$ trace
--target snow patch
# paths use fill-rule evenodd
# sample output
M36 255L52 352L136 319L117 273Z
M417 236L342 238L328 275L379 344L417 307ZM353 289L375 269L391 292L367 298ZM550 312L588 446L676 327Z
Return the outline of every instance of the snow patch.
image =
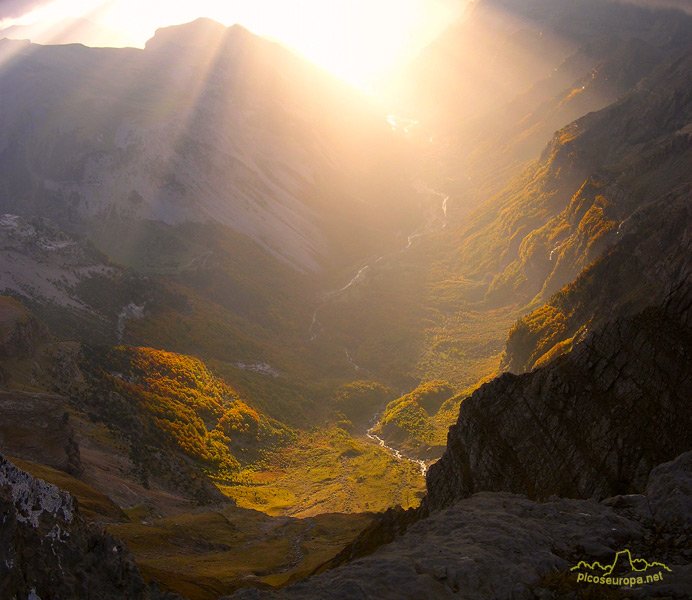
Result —
M130 303L124 307L118 315L117 332L119 341L122 341L122 339L127 321L134 319L140 319L144 317L144 311L145 305L140 306L134 303Z
M247 364L238 362L240 363L235 363L235 366L240 369L248 371L256 372L276 378L281 377L281 374L266 363L255 363Z

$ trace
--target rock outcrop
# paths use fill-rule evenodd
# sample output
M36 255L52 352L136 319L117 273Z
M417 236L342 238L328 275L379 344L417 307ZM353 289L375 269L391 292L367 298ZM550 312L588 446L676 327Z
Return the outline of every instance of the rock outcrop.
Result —
M123 545L111 536L87 524L80 515L76 502L69 494L20 470L0 455L0 510L2 517L0 524L0 597L37 600L97 598L101 599L156 600L174 597L162 595L156 588L145 584L131 555Z
M692 287L687 280L671 293L663 307L648 309L633 317L613 320L594 330L572 352L531 373L518 376L506 374L479 389L461 404L458 422L450 428L447 450L441 460L430 468L427 481L429 493L424 502L426 510L437 510L480 491L505 491L525 494L532 498L544 499L554 494L566 497L604 497L612 494L642 492L651 468L692 448L692 406L689 401L692 378Z
M0 294L6 294L6 298L0 297L0 358L26 357L29 349L33 354L37 342L46 342L50 337L43 323L57 339L78 340L88 339L91 343L111 344L122 340L128 320L144 317L149 305L161 298L161 286L136 273L113 262L82 235L68 233L47 218L1 214L0 219Z
M369 556L274 592L245 589L231 597L235 600L330 598L334 600L423 598L508 599L517 600L590 597L611 597L596 594L619 594L613 587L589 585L577 580L577 573L570 569L582 562L614 563L618 552L630 551L631 557L664 564L662 581L626 588L627 598L688 598L692 585L692 552L688 541L692 532L692 453L687 453L651 471L645 495L614 496L603 501L557 499L539 504L520 495L484 492L460 501L410 526L406 533Z
M69 419L65 398L46 394L33 394L16 391L0 391L0 451L6 455L43 464L76 476L80 475L83 471L79 450Z
M9 358L24 358L31 357L39 344L48 340L50 336L46 326L18 301L10 297L0 295L0 359Z
M117 269L85 239L66 233L49 219L5 214L0 216L0 250L2 257L2 267L0 271L0 291L27 299L33 304L41 303L87 311L95 309L79 290L81 282L97 276L117 276Z

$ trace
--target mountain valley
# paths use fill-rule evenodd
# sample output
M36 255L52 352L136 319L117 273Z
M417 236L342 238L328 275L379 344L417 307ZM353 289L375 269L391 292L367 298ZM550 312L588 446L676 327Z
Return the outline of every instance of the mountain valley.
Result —
M0 380L0 502L3 511L0 597L13 598L452 598L686 598L692 595L690 413L692 274L692 16L678 9L604 0L478 0L403 72L387 109L274 41L206 19L159 29L144 49L43 45L0 39ZM623 549L671 567L663 585L609 586L579 583L569 570L580 561L606 561Z

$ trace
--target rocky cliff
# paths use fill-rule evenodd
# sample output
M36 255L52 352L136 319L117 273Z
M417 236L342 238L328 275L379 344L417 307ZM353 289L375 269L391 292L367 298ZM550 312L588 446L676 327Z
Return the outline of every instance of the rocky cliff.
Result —
M543 503L534 502L521 495L482 492L459 501L410 526L405 533L373 554L275 592L244 589L231 597L235 600L330 598L334 600L424 598L512 599L521 600L572 598L688 598L692 583L690 539L692 530L692 453L687 453L651 471L644 494L611 497L602 501L553 499ZM663 573L661 581L623 588L622 592L616 588L578 582L577 573L571 570L581 562L615 563L618 552L626 551L634 558L664 564L665 568L649 570L650 574Z
M602 110L584 116L558 131L523 180L515 180L519 194L510 187L498 197L496 204L481 212L493 220L493 225L468 242L472 245L488 244L486 239L505 234L495 265L501 271L488 289L486 299L497 304L519 297L524 303L549 297L574 280L584 268L619 244L631 230L629 218L671 194L687 196L677 188L690 183L688 163L692 146L688 126L692 118L692 84L688 76L692 59L688 49L667 58L635 87L633 91ZM640 219L638 226L649 233L659 233ZM663 253L648 252L650 260L663 259Z
M447 450L440 461L431 467L428 476L428 495L424 502L427 510L436 510L479 491L511 491L542 500L552 495L587 498L643 491L650 469L692 447L692 408L688 400L692 376L692 330L689 319L692 308L692 287L688 279L672 291L663 306L646 310L630 318L615 319L589 333L572 352L531 373L518 376L506 374L479 389L461 404L458 422L450 428Z
M540 158L507 188L470 216L457 245L461 266L475 281L494 279L483 291L484 301L491 306L506 306L517 301L532 309L509 333L504 369L517 373L532 369L569 350L585 330L614 317L631 315L648 305L662 301L665 290L686 268L692 222L689 211L691 183L689 165L692 158L692 82L689 77L692 61L689 48L677 49L664 59L628 93L604 109L586 115L558 131ZM629 57L614 70L625 74L645 60ZM646 47L637 43L629 45L637 55ZM613 80L613 73L606 69L606 79Z
M16 391L0 391L0 412L2 416L0 423L0 452L6 455L43 464L74 475L79 475L83 472L78 445L74 437L74 433L70 424L65 398L43 394L32 394Z
M3 516L0 526L0 597L37 600L84 598L143 600L163 600L166 596L144 583L131 555L122 544L109 535L87 524L80 515L76 502L71 496L55 487L20 470L0 455L0 511Z
M24 358L31 357L39 344L48 340L50 336L46 326L40 321L25 307L20 303L12 298L5 296L0 296L0 358Z

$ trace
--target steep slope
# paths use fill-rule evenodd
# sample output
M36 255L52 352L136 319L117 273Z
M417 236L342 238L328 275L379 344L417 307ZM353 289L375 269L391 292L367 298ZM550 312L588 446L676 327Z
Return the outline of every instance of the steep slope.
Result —
M50 335L46 326L19 302L7 296L0 296L0 356L4 359L11 357L24 358L33 356L39 345L48 340ZM3 378L9 375L5 373Z
M687 136L684 128L690 121L689 53L684 52L667 59L632 92L605 109L585 116L557 132L539 160L492 200L475 212L461 228L457 263L467 276L477 280L492 275L493 279L485 294L486 300L496 303L518 298L528 303L539 292L547 280L561 272L550 284L552 293L576 277L580 270L600 255L616 237L617 226L637 209L688 181L688 172L683 168ZM560 261L560 253L570 246L572 250ZM567 238L571 243L560 247Z
M143 315L145 304L154 302L157 286L113 263L82 236L69 235L49 220L35 217L28 218L5 214L0 217L0 290L17 298L29 306L50 325L52 331L62 338L75 339L86 335L93 343L108 340L116 340L128 319ZM13 353L19 348L15 344Z
M445 159L445 171L456 180L470 179L463 183L464 205L456 210L467 210L490 194L499 192L506 181L519 174L524 164L538 157L556 131L590 112L602 109L625 95L672 51L669 44L660 45L624 35L610 35L582 45L551 73L549 77L535 84L508 103L465 124L448 139L454 153Z
M118 347L107 351L85 347L81 363L87 386L77 391L79 407L102 420L129 440L131 455L139 460L145 481L149 474L174 480L176 485L183 484L194 492L199 485L193 482L186 486L185 480L192 471L206 472L230 479L240 470L240 462L247 463L255 461L276 446L284 445L294 434L282 424L259 413L240 399L235 391L212 374L200 360L148 348ZM205 483L214 493L200 489L200 496L219 496L213 488Z
M39 217L0 216L0 293L12 295L45 323L57 338L51 349L47 339L32 341L40 332L47 335L44 325L8 297L0 304L7 320L1 333L6 338L4 384L40 389L36 382L53 370L49 362L63 363L74 350L59 342L80 342L93 345L113 345L125 342L135 346L163 348L182 354L191 354L215 363L215 367L253 398L274 398L262 406L282 418L304 416L303 408L313 400L305 393L302 381L308 377L318 378L333 356L310 360L307 350L296 352L306 346L303 323L309 323L314 286L284 263L264 253L254 242L242 236L229 236L226 228L190 224L177 229L149 223L125 233L123 225L108 228L113 239L134 239L138 241L122 252L124 261L134 257L146 275L113 262L82 235L66 233L53 222ZM335 373L351 372L347 360L339 355ZM268 365L269 371L257 371L256 365ZM168 259L175 263L169 269L163 267ZM36 352L38 357L33 363L27 359ZM37 364L44 375L34 373ZM27 322L17 329L17 321ZM157 264L147 266L149 258Z
M428 180L450 195L449 214L452 221L464 219L468 212L499 192L540 152L555 131L589 112L601 109L628 92L662 57L683 47L692 33L692 18L680 11L646 8L629 3L605 0L507 1L482 0L468 4L465 16L424 51L402 78L399 111L420 123L409 134L421 142L421 151L429 155L424 165Z
M463 17L422 53L407 75L414 83L405 95L413 114L427 122L440 125L448 130L491 109L505 104L538 82L549 77L561 63L581 46L614 35L627 39L638 37L656 45L682 42L689 35L690 25L679 11L656 11L631 4L598 0L479 0L469 4ZM560 86L544 101L565 88Z
M513 371L529 370L540 361L568 349L575 335L612 315L629 313L662 298L662 293L686 266L690 221L687 208L692 180L687 166L692 156L692 139L689 128L692 117L692 83L689 79L690 58L683 55L663 64L633 92L611 107L583 118L558 134L543 157L563 170L560 175L580 170L587 178L573 198L552 216L542 213L546 223L522 238L514 261L509 265L491 293L501 295L511 286L529 296L538 292L537 299L548 302L518 323L510 333L505 364Z
M160 593L155 586L146 586L131 555L125 547L111 536L87 524L81 516L76 503L71 496L52 485L28 475L0 455L0 504L4 517L0 526L0 594L7 598L27 598L36 599L97 597L106 599L151 600L168 598L172 600L177 596Z
M439 509L479 491L511 491L544 500L552 495L587 498L642 491L650 470L658 463L671 459L692 447L690 424L692 416L688 395L692 373L692 330L689 325L692 308L692 283L689 277L674 289L662 307L650 308L637 315L608 322L592 331L568 354L531 373L518 376L506 374L484 386L462 402L457 423L450 429L446 453L428 472L427 510Z
M144 49L95 49L78 46L38 46L6 41L1 44L8 56L0 71L0 87L4 100L0 114L3 211L48 217L67 227L84 230L90 222L106 220L218 223L251 237L260 246L300 271L315 272L377 246L407 223L406 206L412 195L402 172L396 142L382 116L354 91L278 45L257 37L241 27L228 28L204 19L159 31Z
M380 384L364 382L378 393L363 399L357 429L345 422L342 411L351 414L351 406L339 405L338 392L354 373L339 347L333 352L341 363L331 364L330 345L309 346L302 323L294 316L302 311L307 325L310 307L291 307L297 296L307 301L308 289L296 290L297 283L286 275L289 268L275 260L259 273L253 273L253 255L243 243L227 239L222 232L190 226L172 236L192 248L204 235L216 251L178 274L142 276L111 262L81 237L67 234L46 219L5 216L1 268L8 292L35 310L34 314L13 298L0 298L2 331L0 360L1 386L10 390L1 446L16 456L58 467L60 457L30 453L32 429L20 420L48 393L62 393L55 403L56 412L71 407L76 438L83 451L85 481L126 508L145 503L158 515L188 509L194 504L227 500L209 478L243 506L262 509L274 515L386 508L390 503L417 504L424 481L417 466L397 460L359 436L362 428L390 396ZM296 477L297 464L309 464L313 473ZM53 339L38 315L58 334ZM132 345L112 348L123 341Z
M466 598L484 600L512 598L518 600L576 598L687 598L692 580L689 546L685 544L692 529L692 454L688 452L652 471L643 495L611 497L601 502L554 498L544 503L533 502L522 496L505 493L480 493L437 512L410 526L407 532L369 556L304 580L279 591L242 590L231 596L235 600L331 598L335 599ZM635 573L634 585L601 585L579 582L572 568L581 562L617 563L617 553L628 549L632 558L666 565L648 572L651 576L662 573L660 580L645 582L645 574ZM632 568L613 573L629 579ZM636 575L642 575L642 582L637 584Z
M42 394L29 394L16 391L0 391L0 407L3 417L0 427L0 450L10 456L40 463L77 476L81 475L84 470L80 457L79 448L75 440L64 398Z
M295 423L316 417L314 407L354 373L340 346L328 343L309 345L306 335L318 293L376 250L382 253L415 227L420 199L411 189L406 151L381 114L357 92L278 45L257 37L240 27L227 28L208 20L158 31L145 50L44 46L2 41L0 85L4 97L0 113L0 207L13 213L0 223L3 245L0 290L19 299L47 323L58 339L110 345L123 342L139 347L152 347L201 358L278 418Z
M626 234L616 228L636 209L688 182L684 144L686 116L686 54L692 19L682 13L659 12L608 2L588 3L503 3L502 5L525 16L527 30L539 32L545 24L571 34L574 42L565 55L554 51L549 76L522 82L494 106L486 102L483 115L472 118L463 109L463 93L483 94L475 83L479 73L468 73L466 92L448 94L456 104L430 143L426 122L419 126L425 133L420 176L443 208L435 229L412 239L406 250L371 264L356 285L320 311L320 319L331 337L338 339L358 366L389 380L405 392L428 380L445 379L460 391L475 385L498 368L508 329L524 314L539 307ZM478 37L503 41L503 18L480 25L480 18L489 15L494 2L478 2L460 30L449 30L444 39L475 57L462 33L478 25ZM617 164L623 157L604 155L609 145L627 153L626 164ZM557 343L570 339L585 321L565 330ZM513 60L516 55L503 46L496 59ZM432 69L414 79L420 89ZM624 170L636 170L638 177L622 180ZM523 342L520 338L508 351L508 359ZM670 150L669 161L652 164ZM478 67L491 59L484 56L473 63ZM650 144L639 157L640 143ZM534 360L554 347L551 343ZM415 126L409 136L416 143ZM641 136L636 143L628 132ZM678 96L673 103L665 94ZM656 137L671 136L666 142Z

